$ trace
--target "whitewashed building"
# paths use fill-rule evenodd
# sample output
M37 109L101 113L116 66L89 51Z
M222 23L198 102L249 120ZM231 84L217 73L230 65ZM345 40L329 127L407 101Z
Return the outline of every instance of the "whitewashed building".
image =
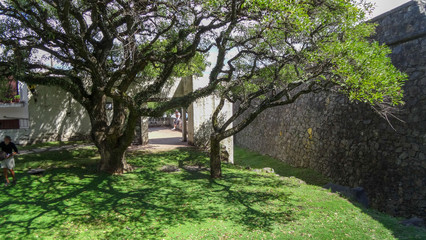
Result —
M20 144L25 144L34 142L55 141L64 141L83 138L89 134L90 128L90 124L89 119L83 107L79 104L68 94L62 90L56 87L37 86L32 94L25 83L18 82L18 92L20 99L20 103L0 103L0 131L1 135L10 135L14 141Z

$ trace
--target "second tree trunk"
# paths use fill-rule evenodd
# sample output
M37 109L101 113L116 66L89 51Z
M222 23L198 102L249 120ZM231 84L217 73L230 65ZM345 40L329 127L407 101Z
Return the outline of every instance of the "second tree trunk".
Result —
M218 140L218 138L214 136L211 136L210 143L210 166L211 170L210 170L212 179L213 178L218 178L222 177L221 162L221 158L220 154L221 154L220 140Z

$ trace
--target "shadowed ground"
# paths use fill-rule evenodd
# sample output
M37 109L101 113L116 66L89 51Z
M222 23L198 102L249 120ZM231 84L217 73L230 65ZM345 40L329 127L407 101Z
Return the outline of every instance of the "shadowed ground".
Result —
M153 154L143 154L139 152L128 152L128 162L137 167L135 171L121 176L104 175L96 172L96 163L100 158L93 147L89 148L36 153L19 156L17 163L18 185L2 189L0 196L0 239L203 239L397 239L425 239L426 231L412 227L404 227L398 224L398 219L355 205L343 198L320 187L306 184L294 177L280 177L273 174L258 173L235 166L224 164L224 179L211 180L207 171L208 157L204 154L188 148ZM47 170L43 176L28 175L25 171L31 168L41 167ZM180 170L175 172L165 172L161 170L165 166L173 166ZM253 158L252 154L244 154L243 159Z

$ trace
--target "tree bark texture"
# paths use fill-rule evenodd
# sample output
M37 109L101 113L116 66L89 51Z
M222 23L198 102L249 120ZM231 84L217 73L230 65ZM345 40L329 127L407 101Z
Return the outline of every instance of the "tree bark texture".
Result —
M211 174L211 178L215 178L214 179L223 177L222 176L221 161L221 155L220 157L221 152L220 141L217 137L213 136L211 136L210 147L210 165L211 171L210 169Z

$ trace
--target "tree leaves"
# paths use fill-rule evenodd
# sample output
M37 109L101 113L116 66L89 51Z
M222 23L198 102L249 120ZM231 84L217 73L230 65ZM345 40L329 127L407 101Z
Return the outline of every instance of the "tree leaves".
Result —
M239 52L228 61L230 71L222 71L230 80L222 83L218 94L229 101L237 103L236 112L218 128L217 134L222 138L231 136L245 127L260 113L267 108L293 103L300 96L310 93L337 89L351 100L364 102L374 106L384 104L393 106L402 104L403 91L402 87L407 77L393 66L388 56L390 52L389 48L371 40L375 28L374 24L366 22L365 15L371 6L362 2L342 0L308 0L304 1L286 0L248 0L241 5L246 18L251 20L237 26L238 33L229 42L229 48ZM238 124L230 125L238 118Z

